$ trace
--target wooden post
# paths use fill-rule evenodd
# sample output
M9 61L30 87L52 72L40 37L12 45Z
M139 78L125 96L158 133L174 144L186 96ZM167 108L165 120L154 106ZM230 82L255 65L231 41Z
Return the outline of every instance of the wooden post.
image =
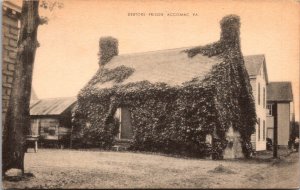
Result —
M273 140L274 141L273 144L273 158L277 158L278 157L277 153L278 145L278 122L277 103L274 103L272 107L273 111L274 123Z
M33 141L35 142L35 154L38 150L38 144L37 140Z
M72 139L73 129L73 125L72 123L71 128L70 141L70 149L72 149Z

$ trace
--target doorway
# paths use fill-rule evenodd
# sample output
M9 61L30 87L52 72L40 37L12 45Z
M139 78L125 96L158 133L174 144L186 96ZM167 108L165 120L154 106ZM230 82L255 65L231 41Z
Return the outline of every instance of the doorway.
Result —
M118 107L114 116L114 118L118 120L119 122L119 132L117 136L116 135L116 139L120 140L124 140L128 139L129 140L133 138L133 129L131 121L131 114L128 108L126 107L120 107L119 109Z

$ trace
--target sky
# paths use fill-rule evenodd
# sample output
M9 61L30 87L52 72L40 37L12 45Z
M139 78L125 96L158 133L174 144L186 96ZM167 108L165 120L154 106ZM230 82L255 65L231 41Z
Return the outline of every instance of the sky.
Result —
M38 38L40 45L36 54L33 78L33 87L38 97L43 98L76 96L81 88L87 83L98 69L98 43L101 36L113 36L119 40L119 54L150 51L202 45L213 42L218 40L220 35L219 21L228 14L238 14L241 19L241 43L243 55L264 54L266 58L267 70L269 81L291 81L295 102L296 119L299 120L299 88L300 32L300 6L296 1L290 0L239 0L229 0L225 1L217 0L208 1L204 0L177 1L165 0L158 1L150 0L141 1L133 0L98 1L94 0L59 0L64 3L64 8L52 11L40 9L40 15L49 17L49 23L39 27ZM166 16L167 13L189 13L190 16ZM128 16L128 13L145 13L147 16ZM163 13L165 16L148 16L149 13ZM194 12L198 16L193 16Z

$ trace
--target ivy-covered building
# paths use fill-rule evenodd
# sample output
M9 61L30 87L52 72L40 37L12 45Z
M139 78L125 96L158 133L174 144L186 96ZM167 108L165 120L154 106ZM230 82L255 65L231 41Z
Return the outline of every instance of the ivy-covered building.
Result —
M256 118L255 107L250 80L244 62L240 47L239 29L240 25L239 16L230 15L221 19L221 37L219 41L208 45L189 48L182 48L141 53L118 55L118 41L111 37L101 38L99 43L100 49L99 69L95 75L81 91L78 96L78 102L74 116L74 139L83 146L98 146L109 148L119 141L124 140L128 141L130 148L135 150L158 151L187 154L197 156L206 156L212 154L214 158L235 158L250 155L252 150L250 138L255 129Z

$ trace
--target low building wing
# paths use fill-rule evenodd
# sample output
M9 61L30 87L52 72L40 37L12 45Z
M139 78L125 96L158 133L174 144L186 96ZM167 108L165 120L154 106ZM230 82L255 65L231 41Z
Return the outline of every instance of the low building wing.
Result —
M33 116L52 115L59 115L61 114L71 106L75 104L76 100L76 97L69 97L65 98L58 98L42 99L40 100L30 108L30 115Z

